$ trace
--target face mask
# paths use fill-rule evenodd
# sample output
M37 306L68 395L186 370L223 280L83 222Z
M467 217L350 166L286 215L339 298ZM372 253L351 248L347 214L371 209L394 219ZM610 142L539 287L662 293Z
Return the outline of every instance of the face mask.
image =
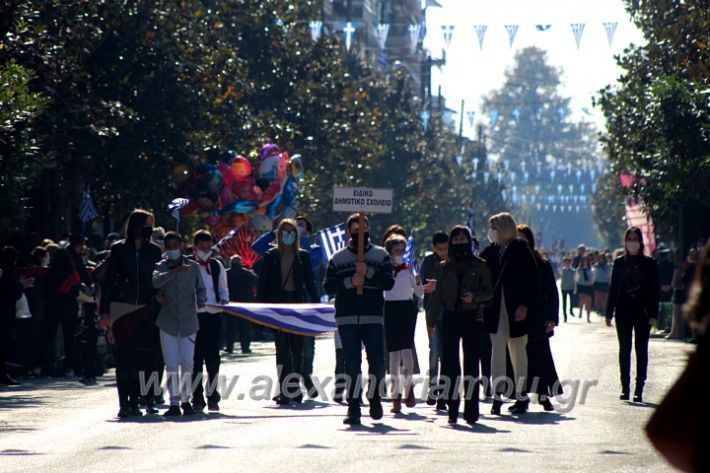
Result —
M631 254L634 255L638 254L640 250L640 243L637 241L628 241L626 244L627 251Z
M351 236L352 242L355 247L357 247L358 243L359 234L356 232L351 234ZM369 232L365 232L364 235L364 245L367 246L369 242L370 235Z
M399 255L395 255L391 256L392 263L396 266L399 266L403 264L403 256Z
M168 250L166 251L166 255L169 260L177 260L181 257L181 253L182 254L180 249L175 249L177 250Z
M151 227L143 227L140 232L140 235L143 240L147 240L151 237L153 232L153 228Z
M453 253L456 258L460 258L464 257L469 254L470 249L470 245L467 243L460 243L458 244L452 244L452 247Z
M284 245L288 246L292 246L295 244L296 236L294 232L283 232L281 236L281 241Z
M197 258L203 261L207 260L209 258L211 254L211 252L206 252L199 250L196 253Z
M498 231L494 229L489 229L488 234L488 238L491 243L496 243L496 242L498 238Z

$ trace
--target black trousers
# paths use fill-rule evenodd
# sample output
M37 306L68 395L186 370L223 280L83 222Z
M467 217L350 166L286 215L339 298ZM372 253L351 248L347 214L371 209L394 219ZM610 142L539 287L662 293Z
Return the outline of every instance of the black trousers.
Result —
M295 399L302 396L301 385L304 381L303 380L304 342L305 336L293 334L277 330L274 331L276 354L276 361L279 380L280 392L284 397Z
M568 312L571 316L572 314L572 310L575 305L574 300L574 291L566 291L561 291L562 296L563 314L564 320L567 321ZM569 301L569 313L568 311L568 300Z
M84 314L82 320L82 328L77 336L77 340L81 356L82 373L85 378L91 378L97 376L97 344L99 331L96 325L95 316L93 309L96 307L87 307L88 303L84 308Z
M40 341L34 365L41 366L46 362L47 349L51 346L59 326L62 325L62 329L64 345L64 369L74 369L75 340L78 321L78 307L74 306L70 306L53 309L48 307Z
M205 366L207 371L206 385L207 387L207 398L215 401L219 401L220 397L217 387L220 363L220 340L221 318L220 314L204 313L198 313L199 329L196 335L193 372L192 377L193 385L195 387L193 394L193 402L205 404L205 400L204 395L205 391L202 381L198 383L195 382L198 376L203 376L203 366Z
M479 379L479 365L481 358L480 347L482 336L486 335L482 322L476 320L476 313L452 312L447 311L443 315L441 324L442 328L442 372L444 392L444 398L448 406L450 415L457 415L460 404L460 388L463 383L465 403L464 408L464 417L479 417L479 407L480 385ZM460 345L463 349L463 380L461 376Z
M622 390L628 391L630 384L632 338L636 356L636 383L637 389L642 389L647 377L648 359L648 347L650 335L650 325L647 318L642 316L622 313L616 313L616 327L619 344L619 357L620 377Z

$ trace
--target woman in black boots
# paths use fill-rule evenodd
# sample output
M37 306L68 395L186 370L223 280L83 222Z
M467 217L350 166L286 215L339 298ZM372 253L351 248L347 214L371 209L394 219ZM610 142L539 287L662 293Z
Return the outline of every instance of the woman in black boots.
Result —
M261 267L257 297L257 302L282 303L305 303L307 291L311 301L319 300L315 286L309 253L300 249L296 221L291 219L283 219L276 230L277 246L266 252ZM275 333L276 360L279 377L280 393L275 400L280 405L302 402L303 396L300 385L303 381L303 346L304 336L290 333L277 329ZM295 389L294 375L300 381L298 389Z
M112 245L108 259L106 272L101 285L100 315L101 328L108 329L109 339L115 345L116 381L120 407L118 418L143 415L139 409L140 383L140 372L143 372L146 380L150 379L155 369L155 362L160 345L158 331L155 322L159 305L155 300L156 291L152 284L152 278L156 263L160 262L162 258L160 247L149 241L153 231L154 217L152 213L137 209L132 212L127 221L125 233L126 239ZM153 404L154 391L146 393L148 413L158 413Z
M609 297L606 313L607 326L612 326L612 318L616 317L616 327L619 344L619 363L622 393L621 391L620 400L628 400L630 393L630 379L632 338L635 338L634 343L636 355L636 383L634 397L634 402L642 402L643 390L647 375L648 357L648 346L651 326L656 322L658 315L659 294L660 290L657 264L654 259L643 254L644 246L641 230L637 227L631 227L625 233L625 253L615 260L612 272Z
M528 359L528 377L530 384L530 393L538 394L538 401L543 407L545 411L553 411L554 407L549 398L564 394L561 386L550 347L549 338L554 335L554 327L559 324L559 296L555 277L551 264L536 247L533 231L528 225L521 224L517 226L520 239L526 240L533 252L537 265L539 282L538 289L538 297L534 316L530 321L529 338L527 347Z
M472 240L468 228L463 226L455 226L448 237L448 257L439 264L436 273L436 289L432 296L431 309L427 314L427 327L432 335L436 325L436 315L443 311L440 324L442 332L441 375L440 382L448 408L448 423L454 425L457 421L460 403L461 369L459 352L461 343L463 347L463 387L465 400L464 419L469 424L477 423L479 416L479 371L481 339L487 335L483 326L482 304L492 298L493 292L490 272L485 262L473 254Z

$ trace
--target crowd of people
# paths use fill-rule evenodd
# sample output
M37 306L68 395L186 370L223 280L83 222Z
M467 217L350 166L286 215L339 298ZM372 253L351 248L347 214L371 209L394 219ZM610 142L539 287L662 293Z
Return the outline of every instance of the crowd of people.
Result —
M576 252L544 252L536 246L535 232L527 225L517 223L509 212L491 216L485 249L466 225L435 233L418 273L404 260L408 234L402 226L392 225L385 232L380 246L372 243L368 218L355 214L347 219L348 243L327 262L312 241L313 227L308 218L285 219L251 246L261 257L253 272L235 255L228 263L212 250L216 241L207 230L197 231L188 242L181 234L156 227L153 213L136 209L128 218L123 234L109 234L102 249L91 247L83 237L70 237L60 244L48 240L33 250L26 262L13 247L4 247L1 260L2 334L1 384L17 384L6 368L10 357L23 375L43 376L57 356L50 351L60 326L63 334L63 374L91 386L106 369L101 359L113 360L120 419L156 413L165 400L159 387L166 374L168 416L190 415L204 410L219 411L221 396L217 389L222 351L232 354L238 335L242 354L249 354L253 334L274 338L279 391L273 401L284 407L320 395L312 382L315 337L262 328L239 318L223 315L219 306L232 301L295 305L329 299L335 305L336 382L334 400L347 403L346 424L359 425L365 385L361 369L363 347L370 367L366 394L371 419L383 417L382 398L390 397L393 415L416 406L413 377L418 368L414 339L419 309L424 309L429 342L427 404L447 413L449 424L457 423L462 400L464 421L473 425L480 417L480 397L492 398L491 414L500 415L505 397L515 400L508 410L515 415L525 415L533 398L547 411L555 410L551 400L563 393L549 343L559 323L560 296L564 323L572 316L592 320L592 310L616 328L619 345L620 399L629 400L632 345L636 354L635 402L642 402L648 363L648 344L652 325L668 330L668 338L689 338L681 308L689 297L698 251L693 249L684 263L675 265L664 245L656 249L656 259L644 255L642 232L634 226L625 233L624 248L615 253L577 248ZM12 343L32 319L35 336L28 354L20 356L22 344ZM157 389L141 391L141 378L158 375ZM105 356L98 353L103 338L108 342Z

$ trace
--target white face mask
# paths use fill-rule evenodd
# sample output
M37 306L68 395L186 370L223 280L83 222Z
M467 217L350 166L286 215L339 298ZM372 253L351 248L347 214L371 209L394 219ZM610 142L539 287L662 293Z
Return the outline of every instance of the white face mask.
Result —
M640 249L640 243L637 241L630 241L626 242L626 248L629 253L633 255L635 255L639 253Z
M209 258L211 254L211 252L206 252L199 250L196 253L197 258L203 261L207 260Z
M392 263L396 266L398 266L402 264L403 262L403 256L399 255L397 255L391 257Z
M181 257L182 253L180 249L175 249L177 250L168 250L165 252L168 259L173 261L177 260Z
M41 260L41 266L45 268L48 267L49 267L50 261L49 257Z
M498 239L498 231L494 229L489 229L488 234L488 238L491 243L496 243Z

